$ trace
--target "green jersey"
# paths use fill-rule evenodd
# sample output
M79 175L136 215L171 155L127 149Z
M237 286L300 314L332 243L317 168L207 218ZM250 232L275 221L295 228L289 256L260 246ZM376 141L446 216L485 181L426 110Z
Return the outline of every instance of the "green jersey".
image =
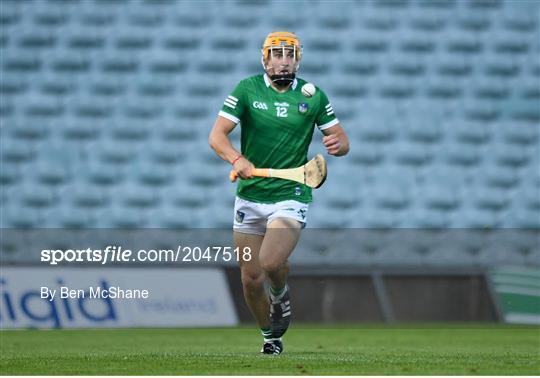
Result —
M308 161L307 156L315 125L321 130L335 125L339 122L325 93L317 87L315 95L308 99L300 91L306 80L295 79L290 89L283 93L277 92L270 84L270 80L266 74L249 77L241 81L225 101L219 115L241 125L241 153L258 168L268 168L279 169L299 167ZM253 178L248 180L240 180L237 189L237 196L247 200L262 203L273 203L286 200L296 200L300 202L309 203L312 199L311 187L291 181L275 178Z

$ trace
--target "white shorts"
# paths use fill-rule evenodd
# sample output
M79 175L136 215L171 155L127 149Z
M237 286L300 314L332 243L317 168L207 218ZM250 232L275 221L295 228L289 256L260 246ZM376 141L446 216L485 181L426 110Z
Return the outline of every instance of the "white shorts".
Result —
M234 221L233 230L244 233L262 235L264 235L268 224L277 218L289 218L294 219L301 223L303 228L305 227L308 208L308 204L292 200L281 201L276 203L270 204L258 203L246 200L236 197L234 211Z

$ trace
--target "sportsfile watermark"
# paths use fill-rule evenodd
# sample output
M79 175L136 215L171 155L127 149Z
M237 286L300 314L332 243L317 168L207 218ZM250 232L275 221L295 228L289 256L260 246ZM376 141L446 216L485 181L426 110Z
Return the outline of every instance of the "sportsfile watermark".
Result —
M233 265L256 258L256 251L235 245L232 229L8 229L2 229L0 241L0 262L5 264L20 263L41 266L135 266L159 265L164 266L197 265L210 266ZM305 228L290 258L290 264L348 268L356 266L369 267L434 265L439 267L441 263L460 265L465 264L479 266L492 263L493 256L515 264L537 264L535 258L540 247L540 235L537 229L313 229ZM281 240L279 233L275 240Z
M101 264L137 262L164 263L218 262L245 261L250 261L252 257L252 252L250 247L215 246L199 247L183 246L179 245L175 250L171 249L140 249L136 251L118 246L109 245L104 249L93 249L89 247L84 249L42 249L40 255L40 261L52 265L57 265L64 262L71 263L75 262L80 263L89 262Z

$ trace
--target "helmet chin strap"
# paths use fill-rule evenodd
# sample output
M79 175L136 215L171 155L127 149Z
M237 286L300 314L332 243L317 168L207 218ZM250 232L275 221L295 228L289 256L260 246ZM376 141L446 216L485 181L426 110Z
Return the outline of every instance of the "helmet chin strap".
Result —
M277 86L284 87L289 85L294 81L295 77L295 73L289 73L291 74L286 74L276 75L276 74L269 76L271 81L277 85Z

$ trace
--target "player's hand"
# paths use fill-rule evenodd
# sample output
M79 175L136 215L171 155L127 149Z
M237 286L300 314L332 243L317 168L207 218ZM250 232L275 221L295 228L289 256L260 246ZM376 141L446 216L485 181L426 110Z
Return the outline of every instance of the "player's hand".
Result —
M322 140L325 147L329 155L336 155L339 151L341 146L341 142L339 138L336 134L332 134L330 135L324 136Z
M248 179L253 177L252 175L252 171L254 167L254 166L249 160L244 157L242 157L236 161L233 166L234 169L240 178L244 179Z

